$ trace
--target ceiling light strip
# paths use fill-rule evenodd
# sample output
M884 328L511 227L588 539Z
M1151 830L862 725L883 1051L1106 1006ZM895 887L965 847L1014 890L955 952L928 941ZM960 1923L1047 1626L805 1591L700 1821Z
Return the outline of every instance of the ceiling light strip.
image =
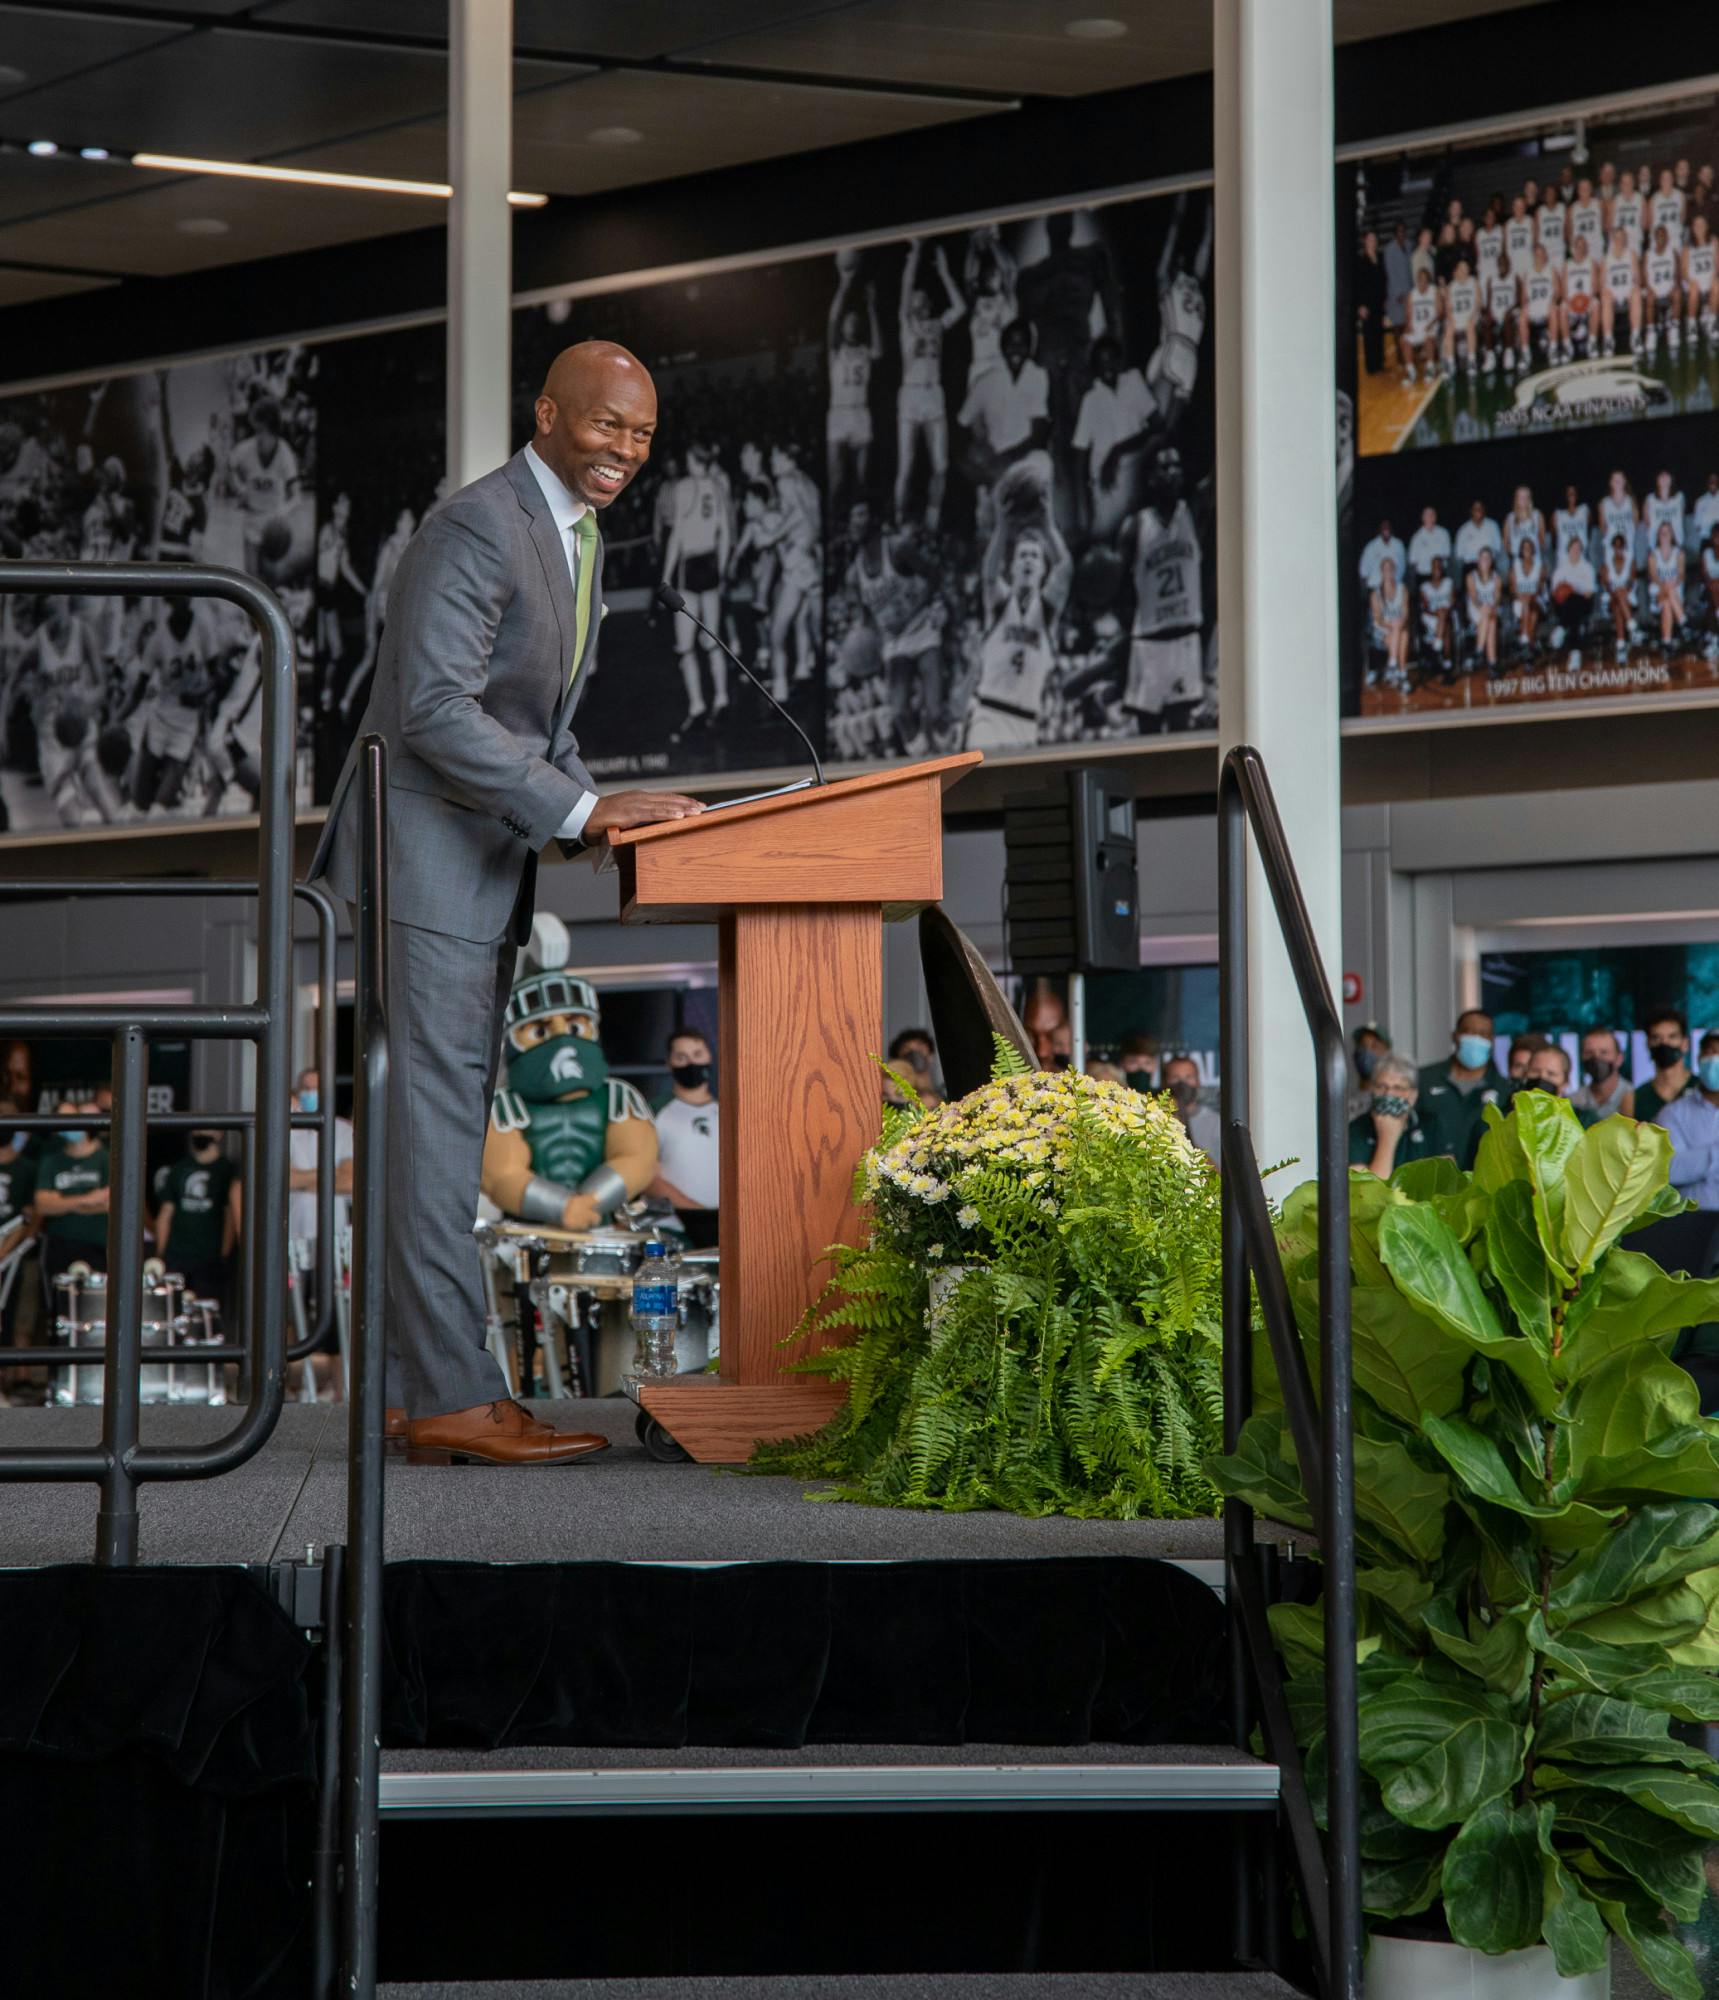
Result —
M313 186L342 190L450 199L454 190L450 184L300 168L281 167L152 152L140 152L130 155L130 164L138 168L188 174L223 176L272 183ZM545 206L549 197L543 194L510 190L506 199L511 206L532 208Z

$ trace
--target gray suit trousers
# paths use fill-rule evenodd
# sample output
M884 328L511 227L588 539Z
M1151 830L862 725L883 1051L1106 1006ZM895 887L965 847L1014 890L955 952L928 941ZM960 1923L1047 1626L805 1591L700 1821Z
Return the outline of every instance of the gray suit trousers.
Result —
M473 1237L483 1152L517 950L509 936L482 944L392 921L389 926L388 1013L390 1055L386 1205L387 1401L420 1418L466 1409L507 1396L505 1377L485 1345L485 1299L479 1252Z

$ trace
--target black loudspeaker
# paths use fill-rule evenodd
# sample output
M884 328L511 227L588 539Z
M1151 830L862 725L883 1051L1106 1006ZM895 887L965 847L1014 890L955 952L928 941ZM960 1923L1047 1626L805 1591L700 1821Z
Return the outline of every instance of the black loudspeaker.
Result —
M1105 770L1085 768L1068 771L1054 789L1014 798L1004 804L1007 961L1012 972L1028 974L1137 969L1139 964L1137 872L1134 801Z

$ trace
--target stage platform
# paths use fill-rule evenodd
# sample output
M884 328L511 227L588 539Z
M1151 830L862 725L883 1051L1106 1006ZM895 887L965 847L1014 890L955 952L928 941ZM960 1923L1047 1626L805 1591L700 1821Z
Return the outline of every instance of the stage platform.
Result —
M413 1467L391 1454L386 1477L387 1560L676 1563L815 1562L1153 1557L1179 1562L1216 1587L1221 1583L1221 1526L1216 1522L1033 1520L997 1512L942 1514L809 1500L807 1482L650 1459L634 1437L634 1406L617 1398L533 1406L563 1428L598 1431L611 1439L611 1450L574 1466L507 1470L470 1466ZM145 1564L287 1561L345 1539L346 1407L289 1403L270 1442L246 1465L216 1480L146 1485L140 1495L140 1558ZM88 1562L93 1548L97 1496L92 1485L9 1486L0 1513L0 1566ZM0 1445L84 1443L99 1439L100 1411L93 1408L0 1408ZM141 1412L143 1442L203 1442L235 1426L235 1408L150 1406ZM1262 1523L1261 1539L1282 1540L1290 1531Z
M387 2000L786 2000L933 2000L1203 2000L1304 2000L1295 1989L1269 1973L1247 1972L1231 1974L1179 1972L1144 1974L1088 1972L1075 1974L957 1974L687 1978L409 1984L384 1984L380 1990Z

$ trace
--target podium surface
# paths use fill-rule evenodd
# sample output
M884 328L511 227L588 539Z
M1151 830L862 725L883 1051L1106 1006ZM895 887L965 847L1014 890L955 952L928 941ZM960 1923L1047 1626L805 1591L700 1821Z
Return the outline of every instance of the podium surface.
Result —
M942 794L982 760L976 751L883 771L607 836L621 876L623 922L718 922L721 1102L721 1355L719 1376L644 1384L639 1401L692 1456L704 1462L743 1462L758 1442L802 1435L822 1427L842 1399L839 1386L784 1372L807 1346L789 1339L823 1287L822 1253L856 1229L850 1186L859 1157L876 1141L881 1122L882 922L915 914L942 896Z

